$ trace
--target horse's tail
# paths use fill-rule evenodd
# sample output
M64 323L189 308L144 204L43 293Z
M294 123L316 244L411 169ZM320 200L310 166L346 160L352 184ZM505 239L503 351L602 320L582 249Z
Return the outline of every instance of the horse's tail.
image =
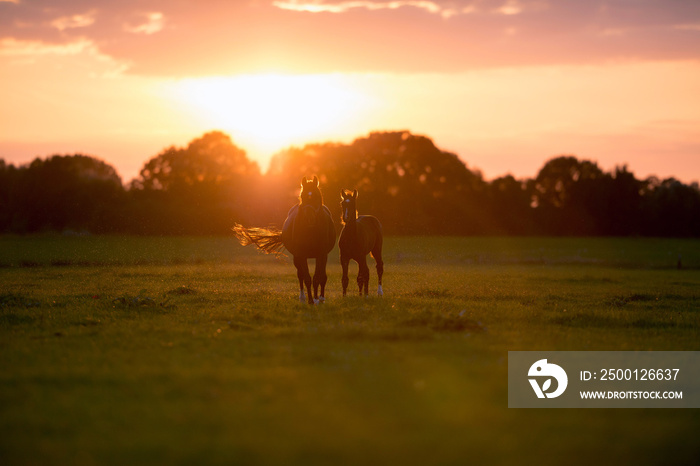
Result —
M246 246L252 244L261 251L267 254L273 254L279 257L285 255L282 251L284 246L282 240L282 231L272 228L262 228L254 227L248 228L236 223L232 229L236 237L242 246Z

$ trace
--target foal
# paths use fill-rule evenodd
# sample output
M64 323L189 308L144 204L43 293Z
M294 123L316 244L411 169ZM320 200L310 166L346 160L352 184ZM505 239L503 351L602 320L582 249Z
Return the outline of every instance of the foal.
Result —
M366 256L369 252L375 260L378 278L378 295L383 296L382 284L383 262L381 254L383 241L382 226L376 217L367 215L357 216L357 203L358 191L351 192L343 189L341 193L342 200L341 204L342 214L342 219L344 226L339 239L340 258L342 269L342 280L343 296L345 296L349 281L348 274L348 266L351 259L357 261L359 268L357 279L360 295L368 295L369 273Z

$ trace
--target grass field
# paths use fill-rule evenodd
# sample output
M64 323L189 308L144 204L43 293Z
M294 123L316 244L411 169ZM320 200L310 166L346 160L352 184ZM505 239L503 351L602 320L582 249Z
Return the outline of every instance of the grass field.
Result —
M329 261L328 302L317 307L299 303L294 266L240 246L231 238L38 237L0 237L0 464L538 464L688 464L700 458L700 411L693 409L516 410L507 408L507 351L512 350L700 350L700 240L496 238L387 238L385 248L384 298L340 297L340 269L336 249ZM370 289L376 289L376 275L371 261Z

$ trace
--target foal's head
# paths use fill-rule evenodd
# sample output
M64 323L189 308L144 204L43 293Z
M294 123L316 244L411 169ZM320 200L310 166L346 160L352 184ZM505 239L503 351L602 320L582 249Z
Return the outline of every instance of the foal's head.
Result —
M357 204L358 190L351 192L345 189L341 189L341 204L342 220L344 224L346 224L351 221L354 221L357 217Z
M313 180L309 181L305 176L301 181L300 202L302 207L310 206L318 210L323 203L322 195L319 186L318 178L314 175Z

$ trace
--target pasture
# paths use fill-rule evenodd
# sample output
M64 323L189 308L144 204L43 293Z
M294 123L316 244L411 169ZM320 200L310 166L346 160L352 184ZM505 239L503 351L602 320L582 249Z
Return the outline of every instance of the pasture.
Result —
M699 240L538 238L385 238L384 297L376 297L376 274L370 258L370 297L357 297L357 265L351 263L349 295L343 299L337 246L329 257L327 302L314 307L299 302L295 266L238 245L233 238L170 238L37 236L0 238L0 462L4 464L510 464L686 464L700 458L699 410L650 409L518 410L507 408L507 351L512 350L700 350L700 244Z

